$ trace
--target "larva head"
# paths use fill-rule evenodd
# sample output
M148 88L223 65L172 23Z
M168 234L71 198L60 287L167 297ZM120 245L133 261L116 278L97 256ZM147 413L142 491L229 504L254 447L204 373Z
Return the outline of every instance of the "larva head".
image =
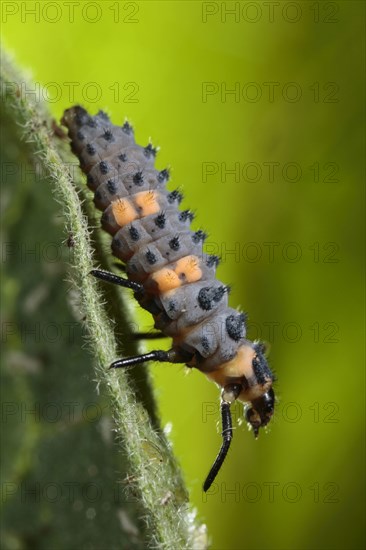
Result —
M260 342L253 342L252 370L253 374L248 380L248 397L251 393L250 405L247 409L245 415L247 422L251 425L255 437L257 438L259 432L259 428L267 425L274 413L275 399L274 391L272 387L273 379L273 375L268 365L265 353L266 349L264 344Z
M267 425L274 413L275 396L273 388L270 388L270 390L257 399L251 402L251 406L246 411L245 416L247 421L252 427L255 438L258 438L259 428Z
M68 127L72 126L76 123L77 127L91 119L88 113L84 108L79 105L74 106L65 110L62 118L61 123Z

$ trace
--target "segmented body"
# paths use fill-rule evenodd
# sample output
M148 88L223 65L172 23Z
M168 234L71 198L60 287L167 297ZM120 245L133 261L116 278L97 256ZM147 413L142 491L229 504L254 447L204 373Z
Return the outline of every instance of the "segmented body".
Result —
M204 232L189 229L193 217L190 211L180 211L179 206L182 196L178 191L167 191L166 186L169 177L168 170L157 171L154 166L156 152L152 145L142 147L136 144L131 126L126 123L122 126L114 126L103 112L91 117L81 106L66 110L62 121L68 128L73 150L78 157L89 187L94 193L95 206L102 211L102 227L112 235L112 253L125 263L128 279L143 284L144 292L135 295L140 304L153 315L156 328L172 338L174 348L189 367L196 367L224 388L228 384L236 383L241 385L239 399L249 402L259 398L271 388L273 376L264 357L261 345L246 340L245 315L228 306L228 287L216 278L217 257L205 254L203 250Z

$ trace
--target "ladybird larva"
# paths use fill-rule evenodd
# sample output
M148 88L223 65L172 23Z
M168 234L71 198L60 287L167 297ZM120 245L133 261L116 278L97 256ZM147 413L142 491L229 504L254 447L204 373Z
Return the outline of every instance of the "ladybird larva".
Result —
M93 270L93 275L101 279L133 290L139 304L153 315L155 328L173 339L170 351L157 350L141 355L115 361L110 367L121 368L151 360L186 364L190 368L197 368L221 388L222 446L202 488L207 491L214 480L227 454L232 438L231 404L237 399L249 404L245 417L257 438L259 428L267 425L274 412L275 396L272 388L274 377L266 361L264 343L247 340L245 315L228 306L229 287L216 279L217 257L205 254L203 250L205 235L202 231L192 231L189 226L194 216L188 211L179 211L182 195L178 190L169 191L165 188L170 175L167 170L157 171L154 166L156 150L151 144L141 147L135 143L132 127L127 122L122 126L113 125L106 114L101 111L93 117L79 105L65 111L62 122L68 129L72 150L79 159L81 167L87 177L87 184L94 193L95 206L103 212L101 220L103 227L112 237L112 251L126 266L127 279L101 270Z

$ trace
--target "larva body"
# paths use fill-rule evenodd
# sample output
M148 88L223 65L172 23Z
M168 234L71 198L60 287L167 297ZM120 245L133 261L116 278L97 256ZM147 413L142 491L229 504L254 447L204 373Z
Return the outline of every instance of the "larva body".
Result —
M62 121L68 128L72 149L79 159L90 189L94 192L95 206L102 211L102 227L113 236L112 251L126 266L128 280L139 285L139 291L134 293L141 306L153 314L155 327L172 339L171 359L199 369L223 388L223 403L229 404L236 399L253 402L247 418L256 433L259 427L267 424L273 412L274 398L272 387L273 376L264 357L262 344L249 341L246 337L245 315L228 306L228 287L216 279L217 257L206 255L203 251L204 232L189 229L193 216L189 211L180 211L178 207L182 197L178 191L169 192L166 188L169 175L167 170L157 171L154 166L156 150L150 145L143 147L135 144L132 128L126 122L122 127L113 125L102 111L91 117L82 107L76 106L65 111Z

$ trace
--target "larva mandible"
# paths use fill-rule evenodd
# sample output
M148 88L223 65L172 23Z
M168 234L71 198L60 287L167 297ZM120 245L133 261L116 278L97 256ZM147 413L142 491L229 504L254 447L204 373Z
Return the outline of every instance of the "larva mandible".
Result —
M248 404L245 417L257 438L259 428L267 425L274 412L275 397L272 386L274 377L266 361L263 343L246 340L245 315L228 306L228 287L215 278L218 257L203 253L204 232L189 230L193 215L189 210L180 211L178 207L182 196L177 190L170 192L165 188L170 175L167 170L158 171L154 167L156 151L150 143L145 148L135 143L132 127L126 122L123 126L114 126L103 111L92 117L79 105L65 111L62 122L68 129L72 149L79 159L81 168L87 177L87 184L94 193L95 206L103 212L101 220L103 228L112 235L112 251L126 266L127 279L102 270L93 270L92 274L101 279L133 290L138 303L153 315L155 325L163 334L172 338L172 346L169 351L157 350L142 355L115 361L111 366L117 368L139 364L150 360L162 362L185 363L187 367L198 369L221 387L222 444L216 459L203 485L204 492L209 489L225 459L232 439L232 425L230 406L237 399Z

